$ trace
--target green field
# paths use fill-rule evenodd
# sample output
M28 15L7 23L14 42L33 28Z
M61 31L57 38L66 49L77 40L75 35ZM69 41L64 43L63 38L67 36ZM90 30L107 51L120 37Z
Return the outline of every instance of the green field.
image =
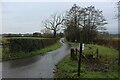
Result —
M120 40L120 38L111 38L115 40Z
M92 49L92 53L95 54L96 53L96 49L100 50L99 51L99 54L102 59L106 56L108 57L106 58L110 61L115 61L113 60L118 59L118 50L112 49L114 48L108 48L103 46L97 45L93 45L89 44L85 46L93 48ZM89 53L88 50L84 50L84 53L87 54Z
M56 78L114 78L118 78L118 69L117 71L118 65L118 51L114 49L108 48L103 46L95 45L94 45L89 44L84 47L90 47L93 49L91 50L87 49L89 48L85 48L84 53L85 55L86 53L86 55L90 53L95 54L97 48L99 51L99 63L96 67L96 63L95 65L93 61L91 64L91 60L87 61L83 58L82 57L81 70L81 76L79 77L77 75L78 66L78 62L79 61L75 60L74 61L70 59L70 56L68 56L62 61L57 64ZM104 63L107 58L108 64L102 64ZM104 67L105 69L107 66L107 71L105 71ZM101 70L97 70L99 69L101 68Z

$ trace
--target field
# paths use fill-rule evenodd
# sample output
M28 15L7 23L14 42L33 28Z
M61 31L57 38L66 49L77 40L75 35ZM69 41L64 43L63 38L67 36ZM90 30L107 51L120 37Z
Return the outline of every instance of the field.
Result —
M83 58L82 57L81 70L81 74L80 72L81 76L79 77L77 76L78 64L78 60L72 60L70 59L70 55L68 56L62 61L57 64L56 77L57 78L118 78L118 69L117 71L118 67L118 51L114 49L105 47L104 46L96 45L87 44L86 46L85 44L85 50L82 52L86 55L90 54L91 53L95 55L96 51L97 48L99 51L99 57L98 64L96 64L95 60L90 59L87 61ZM88 48L89 46L91 49L90 51Z
M106 38L108 39L95 39L94 42L95 44L102 45L107 47L112 48L119 50L120 44L119 46L120 40L120 38L108 38L110 39Z

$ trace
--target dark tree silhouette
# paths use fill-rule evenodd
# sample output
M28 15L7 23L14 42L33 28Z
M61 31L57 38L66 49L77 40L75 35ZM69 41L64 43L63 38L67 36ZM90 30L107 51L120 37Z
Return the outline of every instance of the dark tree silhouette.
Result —
M107 24L107 23L102 13L103 12L97 9L96 10L94 6L89 6L91 7L83 8L81 12L83 13L80 13L80 20L79 18L80 22L80 26L82 29L82 35L83 41L87 42L91 42L97 35L98 30L105 30L105 29L104 25Z
M50 20L46 20L43 22L45 27L46 28L53 31L53 36L55 39L57 31L59 31L61 27L61 23L62 24L64 20L62 15L59 15L55 14L53 15L52 15Z
M66 17L65 24L66 28L65 32L68 34L65 36L69 37L69 33L72 37L71 33L72 35L73 33L74 38L73 36L74 39L72 40L75 41L75 39L79 40L78 38L79 38L80 35L80 40L80 41L85 42L90 42L96 37L98 30L102 30L106 28L104 28L105 23L106 25L107 23L102 13L103 12L97 9L96 10L94 6L92 6L84 8L80 7L75 4L74 4L72 8L67 12ZM79 35L77 34L81 34ZM75 31L72 31L73 30Z
M118 18L120 21L120 0L118 3Z
M79 11L80 7L75 4L74 4L70 10L66 13L65 20L64 25L65 23L65 35L68 40L73 42L73 41L77 40L78 42L80 38L79 39L80 34L79 25L79 19L78 21L79 17Z

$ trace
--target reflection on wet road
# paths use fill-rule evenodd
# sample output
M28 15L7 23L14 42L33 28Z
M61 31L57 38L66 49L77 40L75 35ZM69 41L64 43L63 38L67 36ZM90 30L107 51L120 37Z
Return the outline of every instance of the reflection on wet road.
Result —
M62 45L61 48L58 49L47 53L46 54L41 56L42 55L38 55L30 58L24 59L15 60L3 62L2 65L2 77L5 78L54 78L54 73L53 73L55 68L55 64L56 64L61 60L68 54L69 54L69 48L67 44L63 43L63 37L60 41Z

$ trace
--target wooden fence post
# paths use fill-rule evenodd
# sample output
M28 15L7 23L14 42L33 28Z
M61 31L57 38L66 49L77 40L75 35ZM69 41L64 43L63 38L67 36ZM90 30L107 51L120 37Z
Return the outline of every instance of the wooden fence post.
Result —
M73 61L74 57L74 50L75 49L71 48L71 57L70 57Z
M78 51L76 47L75 51L76 51L75 57L76 55L76 60L78 60L77 53Z
M96 55L97 61L97 65L98 63L98 48L96 52L97 53L97 57Z
M97 52L97 60L98 58L98 48L96 54Z
M80 72L82 71L80 71L81 65L81 60L82 48L82 43L80 43L80 52L79 56L78 69L78 76L80 76Z

